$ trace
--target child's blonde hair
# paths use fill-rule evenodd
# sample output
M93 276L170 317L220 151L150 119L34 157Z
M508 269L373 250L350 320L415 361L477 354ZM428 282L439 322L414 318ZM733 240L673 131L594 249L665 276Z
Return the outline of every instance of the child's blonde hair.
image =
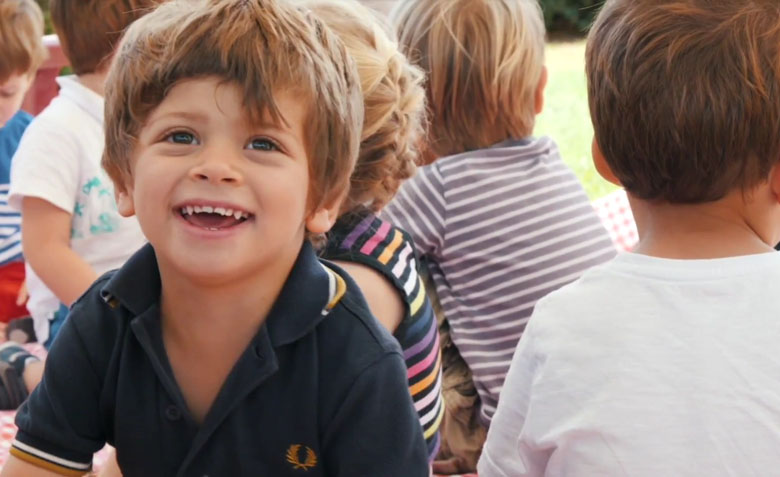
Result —
M393 13L400 40L411 60L421 66L428 75L427 89L431 112L429 146L434 154L441 156L485 148L507 139L526 137L532 133L536 113L535 96L543 71L545 30L540 8L536 0L402 0Z
M353 0L308 0L303 3L314 12L345 43L348 52L356 62L360 78L365 108L365 117L357 165L352 175L350 192L341 210L345 213L364 205L377 212L392 199L402 182L414 174L418 153L417 146L423 135L425 112L425 93L423 87L424 75L420 69L412 65L400 51L389 30L373 12Z
M135 143L146 119L178 82L188 79L214 76L236 85L242 90L248 119L260 122L266 112L276 121L284 120L274 101L274 93L292 91L308 105L306 150L308 154L310 177L310 206L315 207L343 197L357 156L362 126L363 106L357 72L341 41L310 13L283 1L267 0L174 0L164 4L129 28L119 48L106 84L106 148L103 159L103 166L115 182L124 185L132 176L132 158Z
M0 82L4 82L11 76L15 74L31 74L35 72L47 57L47 52L42 42L44 27L43 15L40 8L34 0L1 0L0 5Z

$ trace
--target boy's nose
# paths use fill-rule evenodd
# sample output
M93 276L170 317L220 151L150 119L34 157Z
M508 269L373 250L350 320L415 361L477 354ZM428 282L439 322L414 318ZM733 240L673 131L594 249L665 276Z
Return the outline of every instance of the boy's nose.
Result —
M190 172L190 176L193 180L200 181L205 181L216 184L226 184L237 185L242 183L241 175L228 158L223 155L214 157L212 154L212 157L206 158L199 164L192 168Z

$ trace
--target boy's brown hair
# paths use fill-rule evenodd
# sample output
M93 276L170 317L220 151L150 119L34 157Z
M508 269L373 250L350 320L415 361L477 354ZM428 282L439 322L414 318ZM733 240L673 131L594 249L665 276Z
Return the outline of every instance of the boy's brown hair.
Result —
M394 13L400 41L409 57L429 75L427 88L431 120L428 144L435 155L442 156L488 147L505 140L524 138L532 133L536 115L535 96L543 72L545 31L541 10L536 0L402 0Z
M50 0L51 19L64 53L68 59L74 73L80 75L103 71L110 64L111 58L124 30L134 21L154 8L161 0Z
M0 83L4 82L13 74L31 74L35 72L47 57L47 52L42 42L44 27L43 15L35 0L1 0L0 5Z
M310 207L316 207L344 197L357 156L363 115L363 106L357 72L341 41L312 14L285 1L267 0L171 0L129 28L119 48L106 85L106 147L102 164L116 184L125 185L132 177L132 159L135 144L145 121L176 84L183 80L213 76L237 85L243 93L248 119L260 122L267 112L276 121L284 120L274 101L274 95L280 91L291 91L308 105L307 128L309 135L306 147L309 160L310 184Z
M350 192L341 209L342 214L365 206L376 213L392 199L403 181L414 174L418 157L418 145L424 133L425 107L424 73L402 54L389 29L372 11L353 0L307 0L303 4L315 13L344 43L348 52L355 61L359 73L364 104L364 122L357 164L351 178Z
M780 160L780 2L772 0L608 0L589 34L586 56L590 108L597 143L612 171L630 193L638 198L676 203L698 203L718 200L735 188L749 189L766 179L772 166Z

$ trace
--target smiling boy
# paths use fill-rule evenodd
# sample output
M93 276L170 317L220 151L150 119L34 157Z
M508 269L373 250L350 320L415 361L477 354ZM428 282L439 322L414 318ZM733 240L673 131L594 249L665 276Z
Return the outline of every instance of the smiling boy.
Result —
M106 88L106 149L103 164L115 183L120 213L137 216L149 243L120 270L102 277L75 305L52 350L43 379L17 416L19 431L3 476L81 475L90 469L91 455L107 441L115 446L124 477L189 475L428 476L426 445L407 389L404 361L397 344L370 314L354 282L334 266L318 260L307 238L327 231L334 221L357 155L363 110L356 72L341 43L314 17L279 0L180 0L163 5L127 30Z

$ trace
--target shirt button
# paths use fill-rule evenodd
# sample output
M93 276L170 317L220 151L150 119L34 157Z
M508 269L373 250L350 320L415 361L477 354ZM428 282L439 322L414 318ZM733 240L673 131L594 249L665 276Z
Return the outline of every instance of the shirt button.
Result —
M169 405L165 410L165 416L168 420L172 421L176 421L180 419L181 417L181 412L180 410L177 406L173 405Z
M261 347L257 346L254 348L254 352L256 356L261 362L265 359L262 353Z

